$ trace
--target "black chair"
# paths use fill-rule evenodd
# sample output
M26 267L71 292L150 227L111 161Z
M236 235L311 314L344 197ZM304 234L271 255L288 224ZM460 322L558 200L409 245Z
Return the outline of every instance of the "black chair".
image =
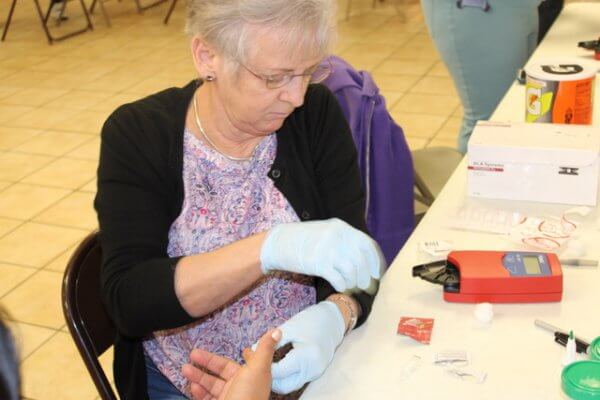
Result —
M101 9L104 18L107 26L109 27L113 26L111 24L110 18L104 6L104 2L108 0L93 0L91 4L89 13L93 15L96 4L98 4ZM161 4L169 0L156 0L147 4L142 4L140 0L135 0L136 7L139 14L141 14L146 10L152 8ZM169 14L172 12L172 8Z
M58 36L53 36L48 27L48 21L52 4L50 3L45 14L43 12L39 0L34 0L34 4L43 29L49 44L53 44L53 42L63 40L94 29L85 5L84 0L79 0L80 5L81 5L86 22L85 26L83 28ZM17 0L12 0L7 18L5 23L0 41L5 41L15 8ZM58 18L59 24L64 12L64 9L63 7Z
M104 371L98 360L99 356L112 346L116 337L116 328L104 308L100 295L100 273L102 254L98 238L98 232L93 232L84 239L71 257L69 261L63 277L62 296L63 311L72 337L102 399L107 400L118 400Z

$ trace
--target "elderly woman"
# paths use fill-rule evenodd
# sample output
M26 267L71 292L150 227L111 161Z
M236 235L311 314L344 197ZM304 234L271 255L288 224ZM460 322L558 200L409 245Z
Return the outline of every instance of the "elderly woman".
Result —
M322 374L346 333L366 319L375 293L366 291L380 275L384 264L376 243L365 234L364 206L354 145L347 124L333 96L323 86L310 84L326 78L332 70L319 64L330 48L333 34L334 0L190 0L187 23L194 65L200 78L181 88L172 88L116 109L103 126L96 201L103 252L102 287L104 302L119 331L114 354L115 383L122 399L168 399L190 397L189 385L181 370L194 347L241 362L243 349L252 345L269 329L278 326L282 333L280 345L291 344L294 349L272 367L274 392L291 393Z

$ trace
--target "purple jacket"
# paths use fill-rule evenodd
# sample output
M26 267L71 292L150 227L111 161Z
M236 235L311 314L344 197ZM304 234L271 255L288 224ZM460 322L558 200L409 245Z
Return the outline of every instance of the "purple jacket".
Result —
M333 73L323 82L334 94L340 104L350 126L357 149L362 178L362 184L366 194L366 219L368 230L381 247L387 261L390 264L415 227L414 206L414 174L411 154L402 130L392 119L387 111L384 98L379 94L379 90L370 74L365 71L357 71L343 59L331 55L327 60L333 65Z

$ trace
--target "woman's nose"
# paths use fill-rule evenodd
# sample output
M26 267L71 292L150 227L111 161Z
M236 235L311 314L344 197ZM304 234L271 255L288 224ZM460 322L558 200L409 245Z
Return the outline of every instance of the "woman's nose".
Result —
M288 102L292 104L294 108L300 107L303 103L308 83L307 77L303 76L295 76L288 84L284 86L284 90L282 91L280 99L284 101Z

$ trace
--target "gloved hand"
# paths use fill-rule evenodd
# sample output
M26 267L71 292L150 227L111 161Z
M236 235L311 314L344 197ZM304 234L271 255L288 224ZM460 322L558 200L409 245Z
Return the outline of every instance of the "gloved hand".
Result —
M385 264L384 259L377 243L367 235L339 219L333 218L328 220L304 222L285 223L276 226L268 233L261 250L260 259L263 272L267 273L272 270L284 270L302 274L323 277L339 292L358 287L364 290L368 288L372 278L379 279Z
M272 390L281 394L286 394L301 388L304 384L321 376L331 361L337 347L343 339L345 328L345 324L341 313L336 304L329 301L324 301L307 308L294 316L279 327L282 333L282 338L278 345L280 347L292 342L293 349L281 360L277 363L272 364Z

